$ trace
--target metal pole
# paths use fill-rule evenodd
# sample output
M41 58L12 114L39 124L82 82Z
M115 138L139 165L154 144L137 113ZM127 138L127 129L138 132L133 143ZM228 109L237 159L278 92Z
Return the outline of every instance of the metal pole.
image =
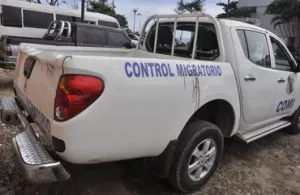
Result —
M85 14L85 0L82 0L81 7L81 22L83 23L84 22Z
M230 0L228 0L227 9L227 13L226 14L228 18L229 15L229 8Z
M134 8L136 9L133 9L134 15L134 20L133 29L133 33L135 33L135 26L136 18L136 14L138 9Z

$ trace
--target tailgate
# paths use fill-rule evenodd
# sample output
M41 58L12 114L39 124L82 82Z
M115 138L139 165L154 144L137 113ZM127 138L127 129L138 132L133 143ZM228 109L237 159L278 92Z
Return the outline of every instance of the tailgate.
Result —
M54 102L56 93L56 89L61 75L63 73L63 69L62 64L65 57L61 54L47 50L44 48L38 48L28 45L25 48L23 44L20 48L18 57L17 62L14 79L14 86L16 90L16 94L22 101L26 110L31 114L35 121L41 125L46 131L50 132L50 124L49 120L53 119L54 107Z

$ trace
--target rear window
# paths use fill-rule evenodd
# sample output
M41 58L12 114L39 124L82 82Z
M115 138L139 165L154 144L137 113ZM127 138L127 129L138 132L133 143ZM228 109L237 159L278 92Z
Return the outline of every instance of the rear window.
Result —
M22 19L21 8L14 7L8 6L6 6L2 5L2 22L1 22L3 26L14 27L22 27Z
M39 28L47 29L50 24L53 20L53 14L49 13L39 12L35 11L23 10L24 23L24 27Z

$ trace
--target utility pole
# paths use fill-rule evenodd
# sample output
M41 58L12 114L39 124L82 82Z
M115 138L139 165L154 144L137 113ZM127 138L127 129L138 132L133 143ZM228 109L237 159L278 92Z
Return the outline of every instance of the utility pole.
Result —
M81 7L81 22L84 23L85 13L85 0L82 0Z
M227 9L227 14L226 12L228 18L229 16L229 8L230 0L228 0Z
M141 29L141 20L139 20L139 26L138 30L140 33ZM142 16L142 14L141 13L137 13L137 16Z
M135 33L135 28L136 16L138 9L136 8L133 9L134 15L134 20L133 29L133 33Z

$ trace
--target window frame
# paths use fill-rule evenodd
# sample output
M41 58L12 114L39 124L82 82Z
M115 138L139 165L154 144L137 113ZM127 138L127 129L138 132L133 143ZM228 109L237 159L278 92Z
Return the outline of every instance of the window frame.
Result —
M240 44L241 49L243 52L245 58L254 65L259 67L262 68L271 69L275 69L272 56L273 54L272 46L270 42L269 34L263 31L258 30L249 28L235 28L236 33L238 40ZM270 67L259 65L255 63L250 60L250 54L249 49L247 36L245 31L248 31L256 33L263 34L265 36L270 57L270 62L271 66ZM239 37L237 31L240 30L244 32L243 34L244 34L246 41L247 46L248 58L244 52L241 42L241 41Z
M271 35L268 35L268 38L270 43L271 55L270 53L271 57L271 62L274 67L275 70L289 72L294 72L293 69L294 68L296 67L291 67L296 65L294 61L292 57L291 59L291 56L286 47L285 44L283 44L280 40L275 37ZM275 53L274 53L275 51L273 50L272 43L271 39L273 39L278 43L280 44L280 48L284 50L284 52L288 58L288 59L291 64L290 65L290 70L285 70L276 68L276 64Z

